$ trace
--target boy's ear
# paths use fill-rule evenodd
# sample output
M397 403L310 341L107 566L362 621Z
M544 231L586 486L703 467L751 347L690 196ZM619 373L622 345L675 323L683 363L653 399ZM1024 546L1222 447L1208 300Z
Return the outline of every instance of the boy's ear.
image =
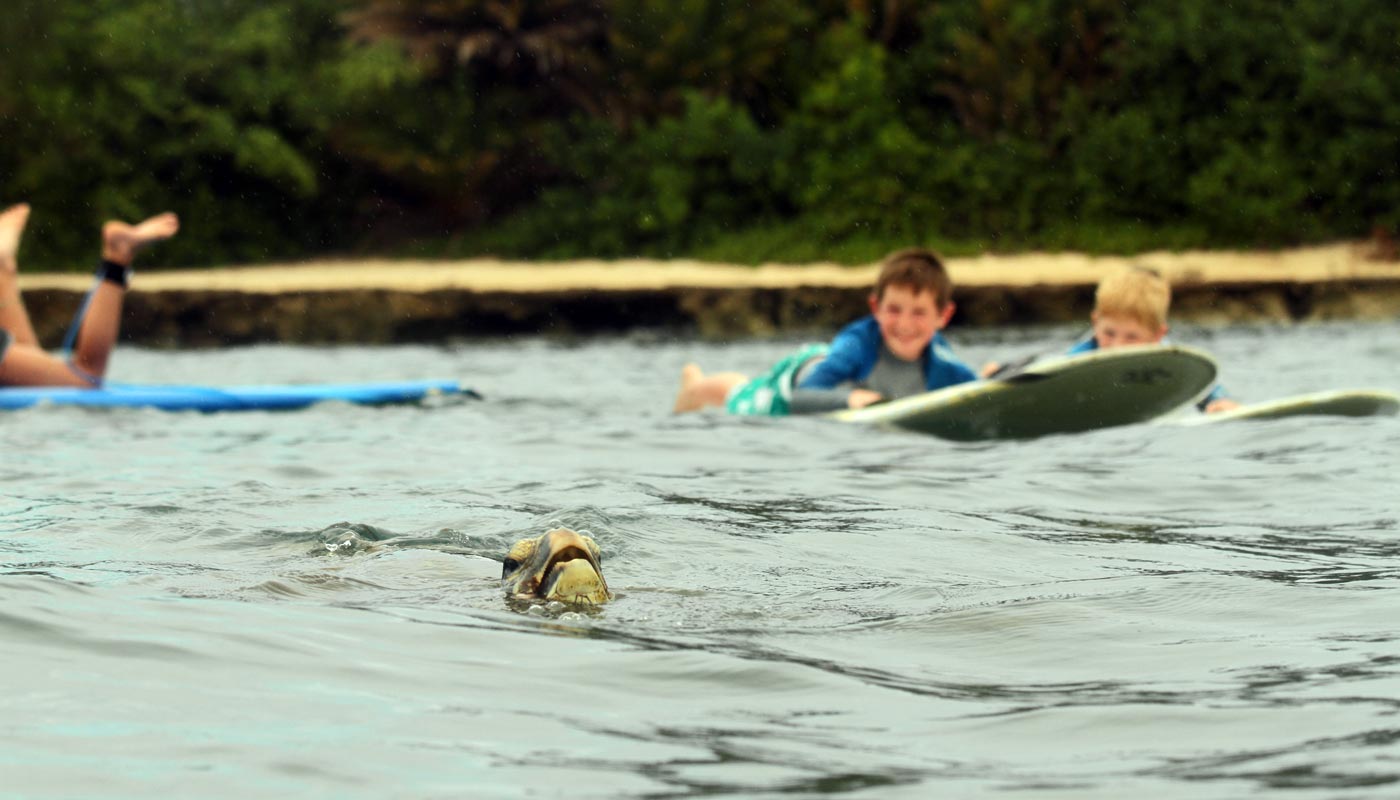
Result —
M871 313L874 314L877 312L879 304L879 297L875 292L871 292L868 297L868 303Z
M948 325L956 310L955 302L949 300L939 311L939 316L938 329L940 330Z

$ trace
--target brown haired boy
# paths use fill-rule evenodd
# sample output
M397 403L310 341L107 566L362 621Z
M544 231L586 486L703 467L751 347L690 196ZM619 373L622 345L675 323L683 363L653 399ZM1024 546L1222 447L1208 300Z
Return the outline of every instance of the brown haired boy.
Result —
M911 395L977 379L972 370L956 358L940 334L953 315L952 283L940 258L932 252L918 247L894 252L885 258L874 289L868 300L872 314L844 327L829 345L809 345L780 361L764 375L751 379L741 373L722 373L706 376L695 364L686 364L674 409L677 413L721 405L734 414L779 415L864 407L878 401Z

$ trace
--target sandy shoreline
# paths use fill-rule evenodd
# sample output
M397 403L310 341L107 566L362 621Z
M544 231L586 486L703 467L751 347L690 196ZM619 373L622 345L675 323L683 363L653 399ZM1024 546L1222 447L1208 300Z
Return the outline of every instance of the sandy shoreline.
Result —
M379 290L402 292L462 291L489 292L633 291L678 288L781 288L803 286L859 288L871 285L877 266L849 267L826 263L798 265L770 264L751 267L683 260L630 259L613 261L525 262L481 258L451 261L330 260L201 270L139 271L134 287L142 292L193 291L268 293ZM1156 252L1130 257L1040 253L994 254L947 260L956 285L966 287L1080 286L1093 283L1115 267L1132 262L1157 268L1175 285L1197 284L1312 283L1335 281L1400 281L1400 262L1373 260L1368 243L1340 243L1331 245L1275 251L1208 251ZM86 274L21 274L21 288L28 290L86 291L92 279Z
M532 262L474 259L452 261L329 260L203 270L138 271L124 312L123 339L158 346L193 347L259 343L388 343L441 341L466 336L615 333L644 329L686 331L711 339L830 331L866 312L866 296L879 267L828 264L740 266L683 260ZM1083 322L1092 307L1094 287L1103 274L1132 262L1158 268L1174 285L1172 319L1211 325L1339 319L1400 320L1400 262L1374 260L1369 243L1341 243L1273 252L1160 252L1130 258L1038 253L950 259L959 327ZM27 305L44 342L59 339L93 279L84 274L20 274Z

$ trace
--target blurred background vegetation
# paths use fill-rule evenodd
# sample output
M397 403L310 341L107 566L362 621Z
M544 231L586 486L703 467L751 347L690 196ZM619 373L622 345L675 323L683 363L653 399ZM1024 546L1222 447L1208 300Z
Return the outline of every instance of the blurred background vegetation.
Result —
M1400 7L1391 0L956 0L420 0L84 0L8 0L0 39L0 204L26 200L37 206L23 256L28 269L89 269L99 221L176 210L186 222L181 235L153 256L184 266L330 255L570 257L683 256L738 262L828 260L867 263L895 246L926 243L950 253L1037 248L1125 252L1156 248L1279 246L1359 236L1400 224Z

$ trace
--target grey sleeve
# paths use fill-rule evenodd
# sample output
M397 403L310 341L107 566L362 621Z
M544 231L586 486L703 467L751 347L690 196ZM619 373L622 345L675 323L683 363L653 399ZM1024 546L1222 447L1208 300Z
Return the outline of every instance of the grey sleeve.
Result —
M790 401L790 414L803 414L824 413L847 408L847 399L852 389L838 387L830 389L793 389Z
M840 386L832 388L799 388L802 381L824 359L814 358L803 364L794 377L789 413L794 414L810 414L823 413L845 409L847 405L847 399L851 390L849 386Z

